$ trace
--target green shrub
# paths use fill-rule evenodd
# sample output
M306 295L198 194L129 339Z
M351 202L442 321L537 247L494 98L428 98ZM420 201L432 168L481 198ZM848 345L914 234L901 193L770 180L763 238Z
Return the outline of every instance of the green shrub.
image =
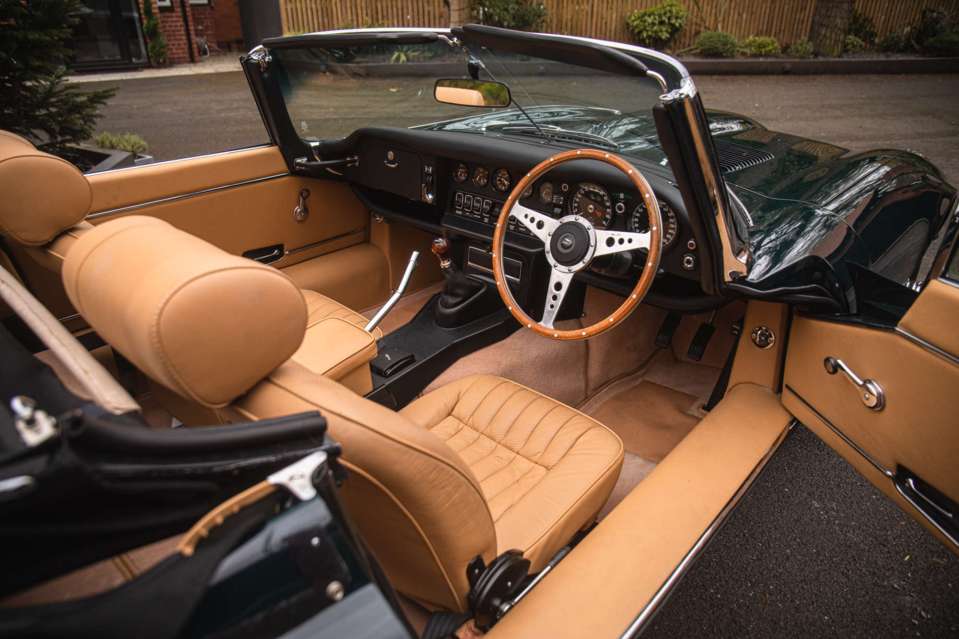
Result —
M948 31L950 25L949 16L942 10L929 7L922 9L920 17L913 29L912 38L914 42L920 49L924 48L927 42Z
M108 149L121 150L136 154L145 154L149 149L148 145L142 137L132 133L115 134L107 132L103 132L94 136L92 140L97 147Z
M703 57L726 58L731 58L736 56L738 45L737 40L731 35L725 32L713 31L704 31L697 38L695 42L695 48Z
M665 0L661 4L647 9L634 11L626 17L627 26L637 42L643 46L658 49L662 49L669 45L685 25L688 12L677 0Z
M912 29L908 27L902 30L891 32L879 40L877 47L880 51L888 53L903 53L915 50L911 34Z
M775 38L767 36L749 36L743 43L743 49L746 54L751 57L767 57L779 55L781 51L781 47Z
M147 54L152 65L157 66L164 66L167 62L167 44L164 36L159 27L159 21L153 10L153 4L151 0L145 0L143 3L143 34L147 42Z
M930 55L948 57L955 56L959 56L959 31L954 30L941 33L927 40L923 47L923 52Z
M790 57L805 59L813 57L814 51L814 45L808 40L800 40L795 42L787 49L786 54Z
M535 30L541 28L548 14L544 3L534 0L472 0L472 10L475 18L482 24L499 27L523 30Z
M875 24L873 20L864 14L854 8L850 19L847 31L847 35L854 36L863 42L867 46L875 43L877 35Z
M843 47L843 53L858 53L863 51L866 49L866 45L864 41L855 35L848 35L844 38Z

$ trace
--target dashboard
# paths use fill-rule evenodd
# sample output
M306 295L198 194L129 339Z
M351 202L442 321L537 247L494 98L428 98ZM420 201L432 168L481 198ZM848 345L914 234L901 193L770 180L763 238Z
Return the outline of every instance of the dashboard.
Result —
M557 150L557 146L472 133L374 127L362 129L335 144L318 150L320 156L356 158L339 174L374 214L410 225L428 233L447 236L452 242L452 257L470 274L488 280L492 279L491 245L494 226L504 203L521 176ZM600 228L643 232L647 230L646 210L630 179L613 166L593 160L584 160L557 165L520 195L522 205L558 218L571 214L581 215ZM714 307L718 298L705 296L701 288L700 250L681 195L670 170L659 165L637 164L657 195L663 220L663 251L657 276L648 299L661 307L690 312ZM514 220L510 220L505 240L504 261L517 301L547 286L548 268L542 243ZM646 257L642 249L595 258L588 269L577 274L577 281L625 296L631 291L642 272Z

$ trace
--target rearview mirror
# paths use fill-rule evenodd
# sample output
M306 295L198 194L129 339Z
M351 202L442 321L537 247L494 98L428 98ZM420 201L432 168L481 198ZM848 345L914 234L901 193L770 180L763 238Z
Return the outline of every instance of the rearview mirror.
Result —
M507 107L511 102L511 97L508 87L504 84L492 81L483 81L468 79L440 79L435 82L434 97L438 102L462 106L491 107Z

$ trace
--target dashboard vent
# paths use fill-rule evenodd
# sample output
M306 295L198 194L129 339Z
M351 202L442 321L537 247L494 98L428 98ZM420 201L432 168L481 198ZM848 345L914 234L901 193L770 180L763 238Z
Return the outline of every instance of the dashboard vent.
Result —
M716 140L715 144L722 173L732 173L759 165L773 160L775 156L769 152L726 141Z

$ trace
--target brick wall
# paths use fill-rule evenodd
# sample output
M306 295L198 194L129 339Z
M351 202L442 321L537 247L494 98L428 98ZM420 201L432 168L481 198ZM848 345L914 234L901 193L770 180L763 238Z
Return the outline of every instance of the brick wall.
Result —
M200 59L197 37L205 38L214 52L218 49L222 51L242 48L243 38L238 4L238 0L212 0L206 5L195 4L191 5L188 0L172 0L170 7L158 7L157 0L139 0L142 12L143 3L149 1L153 3L154 11L158 18L161 31L166 39L168 62L172 64L190 63L190 42L192 42L195 61ZM189 41L184 23L184 4L190 33Z
M213 10L216 20L216 41L219 47L224 50L243 50L243 39L238 0L214 0Z

